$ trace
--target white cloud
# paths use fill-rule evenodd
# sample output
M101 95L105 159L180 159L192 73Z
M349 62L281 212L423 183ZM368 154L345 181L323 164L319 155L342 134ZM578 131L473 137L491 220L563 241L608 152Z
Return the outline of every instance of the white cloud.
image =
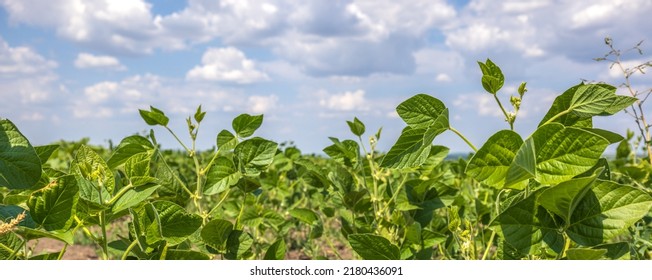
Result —
M0 78L13 78L46 73L56 68L58 65L55 61L49 60L43 57L29 47L12 47L0 37Z
M186 75L187 79L193 81L217 81L230 82L240 84L247 84L269 80L268 76L264 73L256 69L255 62L247 58L243 52L233 47L226 48L211 48L204 53L201 66L197 66L190 70Z
M87 53L79 53L74 63L75 67L82 69L91 68L105 68L117 70L126 70L125 66L121 64L117 58L111 56L107 56L95 55Z
M460 95L453 101L453 105L459 108L467 110L475 111L478 115L483 116L504 117L503 114L491 94L485 93L479 94L464 94Z
M331 110L342 111L359 111L368 110L367 102L365 99L365 90L357 90L355 91L348 91L340 94L336 94L324 97L320 100L319 104L323 107Z
M249 105L249 111L256 114L261 114L269 112L277 107L278 99L277 95L261 96L256 95L248 97Z
M452 81L452 78L447 74L445 73L441 73L436 76L435 80L439 82L448 82Z

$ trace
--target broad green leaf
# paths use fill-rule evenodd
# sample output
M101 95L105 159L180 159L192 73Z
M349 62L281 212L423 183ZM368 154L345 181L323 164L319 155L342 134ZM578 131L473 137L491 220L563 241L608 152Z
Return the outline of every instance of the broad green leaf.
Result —
M567 256L569 260L599 260L603 258L607 252L607 249L603 249L581 248L572 248L567 251Z
M252 116L248 114L241 114L232 121L232 126L237 135L241 138L245 138L253 135L256 130L262 125L263 119L263 115L258 115Z
M0 221L8 222L12 219L16 218L20 214L25 213L25 217L24 217L17 226L21 226L29 228L36 228L37 225L32 218L29 211L19 206L15 205L0 205Z
M26 189L31 187L38 182L41 177L41 161L36 151L25 137L12 122L6 119L0 119L0 187L6 187L10 189Z
M71 165L72 173L76 175L78 178L82 178L89 182L97 189L103 189L110 195L112 195L115 187L115 181L113 173L104 160L94 151L86 145L82 145L77 151L77 153ZM91 199L88 194L83 192L80 193L81 198L93 202L97 202L100 200ZM104 196L103 192L102 200L108 201L111 197Z
M600 244L610 240L618 235L627 231L629 227L648 214L652 205L652 197L646 193L635 188L609 181L597 180L577 206L571 218L571 223L567 231L569 237L578 244L586 246L591 246Z
M165 116L164 112L152 106L150 106L151 111L150 111L139 109L139 112L144 121L149 125L154 126L156 125L167 126L169 119L167 116Z
M23 247L23 242L20 238L16 233L10 231L4 234L0 234L0 260L13 260L19 252Z
M448 110L441 101L427 94L418 94L399 104L396 109L399 116L411 127L415 129L434 129L436 134L440 134L449 128Z
M436 145L432 145L430 152L427 159L421 167L424 170L431 170L440 165L446 158L450 151L448 147Z
M427 159L430 153L432 146L433 135L428 135L426 129L414 129L410 127L405 127L396 143L391 147L389 151L384 157L381 163L381 167L399 169L417 167L424 163Z
M227 151L235 148L238 143L238 141L237 137L227 130L223 130L218 133L216 140L217 147L218 147L220 151Z
M162 186L153 184L146 184L142 185L128 189L120 198L116 200L112 207L112 212L117 213L132 207L136 206L142 202L150 198L154 192Z
M249 250L253 244L253 238L247 233L240 230L233 230L230 234L227 243L227 254L224 255L228 259L243 259L244 256Z
M228 158L224 157L218 157L210 168L206 176L207 177L204 189L204 195L212 195L221 193L225 191L230 187L238 183L238 182L242 176L240 172L238 172L232 160Z
M266 260L281 260L285 259L285 255L287 248L284 238L281 237L268 248L265 254L263 259Z
M78 198L78 188L76 180L73 175L69 175L61 177L54 181L44 188L37 191L31 194L27 204L30 209L30 213L34 221L42 226L47 230L52 230L65 229L69 228L72 223Z
M619 242L617 243L602 244L592 247L592 249L603 249L607 250L606 254L603 257L614 260L631 260L630 251L630 244L627 242Z
M189 236L195 232L202 225L202 218L198 215L189 213L180 206L168 201L156 201L152 203L158 213L161 229L163 239L172 245L178 244L184 241Z
M277 143L261 138L255 137L242 142L235 147L234 154L238 162L241 172L247 175L257 175L271 164L277 151Z
M352 133L357 136L361 136L364 134L365 130L365 126L356 116L353 121L347 121L347 123Z
M505 187L516 189L522 189L526 187L528 182L527 180L536 177L536 155L534 142L532 138L530 138L525 141L517 152L514 160L507 171L505 182Z
M33 240L41 238L46 238L58 240L62 241L70 245L74 244L74 235L73 231L69 230L59 230L49 231L42 229L37 229L25 227L20 226L18 232L19 234L28 240Z
M255 177L244 176L240 178L241 179L237 182L236 186L242 190L243 192L248 193L253 192L257 190L261 187L261 184L259 180Z
M506 209L499 214L490 224L491 229L497 232L509 246L521 255L528 255L542 241L548 244L550 248L560 252L564 244L564 239L553 219L544 208L537 205L536 201L541 191L537 191L526 198L513 203Z
M130 223L130 233L137 241L140 249L145 252L149 251L159 243L162 241L163 237L160 218L157 210L152 203L147 203L136 209L130 208L129 211L132 216L132 223Z
M312 225L318 222L319 218L315 212L309 209L305 208L297 208L289 210L289 213L291 216L309 225Z
M136 186L136 187L148 184L156 183L157 179L150 176L150 167L152 155L148 152L137 154L131 157L125 162L124 167L125 173L131 185Z
M501 89L504 83L504 76L500 68L489 59L488 59L483 63L479 61L477 62L480 68L483 75L481 80L483 87L486 91L490 93L495 94Z
M596 116L612 115L626 108L636 101L636 98L625 96L616 95L616 88L612 86L604 84L581 84L572 87L556 98L547 114L544 117L539 126L552 121L560 123L568 126L572 126L581 121Z
M348 234L348 240L353 250L365 260L396 260L400 259L400 252L398 247L385 238L381 236L370 234Z
M571 217L575 209L586 193L590 188L591 184L595 181L596 177L592 176L593 177L588 177L569 180L552 187L544 190L538 198L538 203L549 211L563 218L566 223L570 223Z
M204 253L196 251L188 250L169 249L166 253L165 258L165 260L210 260L211 258L210 256Z
M200 234L203 241L208 245L220 252L225 252L228 239L230 235L233 230L233 224L229 221L220 219L216 219L209 222L203 227Z
M517 152L524 142L517 133L510 130L502 130L491 136L479 150L475 154L471 159L466 168L466 174L478 181L492 187L500 189L504 187L508 171L513 162Z
M45 145L41 146L35 146L34 148L41 162L41 163L45 163L59 147L59 145Z
M154 147L150 141L146 138L138 135L135 135L124 138L116 148L114 152L106 163L112 170L126 162L129 158L135 155L140 153L144 153L154 149Z
M582 128L583 130L591 132L598 135L602 137L610 143L608 144L614 144L619 142L623 140L624 138L620 135L616 133L609 131L601 129L593 128Z

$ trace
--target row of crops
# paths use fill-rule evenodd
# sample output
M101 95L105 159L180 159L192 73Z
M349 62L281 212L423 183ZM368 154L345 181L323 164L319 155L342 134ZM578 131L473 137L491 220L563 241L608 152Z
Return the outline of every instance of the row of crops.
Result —
M60 259L80 235L95 245L101 259L283 259L296 250L310 259L385 259L390 260L439 259L650 259L652 250L650 158L641 158L631 146L632 135L623 136L593 126L593 118L613 115L637 102L636 98L614 94L617 88L604 84L578 84L558 96L532 135L520 135L512 129L527 89L524 83L510 99L513 112L507 112L497 96L505 81L500 68L489 60L480 64L483 89L494 96L511 129L499 130L477 148L449 122L448 107L430 94L418 94L398 105L396 110L407 126L388 152L376 150L381 131L370 136L363 122L356 118L348 122L352 139L331 138L332 144L322 150L328 157L305 155L294 146L257 137L256 130L263 125L263 116L241 115L217 135L214 150L197 151L194 144L206 113L199 107L194 115L186 119L190 142L184 143L168 126L169 119L160 109L139 110L143 120L153 128L149 134L125 137L116 147L103 148L77 143L33 146L10 120L0 119L0 259ZM448 160L449 148L434 144L438 135L449 130L460 136L475 153L467 158ZM68 244L59 252L37 254L29 246L41 239L54 239ZM161 150L155 133L171 133L183 147L182 151ZM617 157L606 159L604 154L609 145L617 145Z

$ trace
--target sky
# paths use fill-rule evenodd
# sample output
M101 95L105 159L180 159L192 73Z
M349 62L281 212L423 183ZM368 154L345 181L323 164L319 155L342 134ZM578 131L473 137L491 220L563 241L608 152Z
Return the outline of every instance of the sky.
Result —
M365 141L382 127L378 148L387 152L405 125L395 112L396 106L413 95L425 93L442 100L450 110L450 123L478 147L496 131L509 128L491 95L483 91L477 62L489 58L502 68L507 81L498 96L506 104L521 82L527 82L528 88L515 124L515 130L525 136L532 133L556 96L584 79L619 84L623 77L606 63L591 60L607 53L604 37L611 37L618 48L627 49L642 40L643 55L632 53L623 57L626 66L652 60L652 28L648 20L652 11L652 0L606 0L584 1L537 0L525 1L472 0L468 1L423 0L331 0L325 1L255 0L0 0L0 117L10 119L35 146L61 140L75 140L90 136L91 143L107 145L109 139L116 143L126 136L149 131L150 127L139 116L138 109L146 109L151 105L163 110L170 119L170 126L185 142L190 142L185 121L200 104L207 113L201 125L197 142L198 149L209 149L215 145L215 136L223 129L231 130L231 120L240 113L264 114L264 123L255 134L278 142L292 142L305 153L319 153L332 142L327 137L354 138L345 122L356 117L366 124ZM620 113L614 117L596 119L595 126L622 134L636 125L628 114ZM452 152L466 152L472 150L453 133L447 132L435 139L435 144L448 146ZM180 148L164 129L158 127L154 130L164 148ZM641 90L652 87L652 74L633 76L634 87Z

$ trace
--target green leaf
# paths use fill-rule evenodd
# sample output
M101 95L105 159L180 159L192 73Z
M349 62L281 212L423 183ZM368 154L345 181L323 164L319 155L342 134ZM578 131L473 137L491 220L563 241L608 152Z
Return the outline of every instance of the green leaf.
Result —
M149 152L137 154L131 157L126 161L124 166L125 174L131 184L136 187L148 184L156 183L157 179L150 176L150 167L152 155Z
M227 254L224 255L228 259L242 259L249 250L253 244L253 238L247 233L240 230L233 230L230 234L227 243Z
M568 126L572 126L583 120L596 116L612 115L626 108L635 102L637 99L632 97L616 95L616 88L612 86L604 84L579 84L569 89L555 99L552 106L539 125L539 126L552 121L560 123Z
M25 137L12 122L6 119L0 119L0 187L6 187L10 189L26 189L31 187L38 182L41 176L41 161L36 151Z
M130 208L129 211L132 216L132 223L130 223L130 234L137 240L139 247L142 251L152 251L148 249L156 246L163 239L162 234L161 222L160 221L159 214L152 203L147 203L136 209Z
M630 251L630 244L627 242L620 242L616 243L602 244L592 247L592 249L606 249L607 251L604 257L614 260L631 260Z
M348 240L353 250L365 260L396 260L400 259L400 253L399 248L395 245L391 244L389 240L381 236L370 234L348 234Z
M30 196L27 204L30 209L30 213L34 221L42 226L47 230L51 230L66 229L70 227L72 223L78 198L78 188L75 177L72 174L67 176L61 177L44 188L34 192Z
M542 192L538 199L539 204L551 212L563 218L568 223L570 223L571 217L575 209L586 193L590 188L591 184L595 181L596 177L592 176L593 177L588 177L569 180L547 189Z
M194 113L194 118L197 123L201 123L201 122L204 118L206 114L206 112L203 112L201 109L201 105L199 105L197 109L195 115Z
M170 249L166 251L165 260L210 260L211 258L210 256L204 253L195 251L187 250Z
M241 138L251 137L257 129L262 125L263 119L263 115L258 115L252 116L248 114L241 114L232 121L232 126L237 135Z
M208 245L220 252L225 252L228 239L230 235L233 230L233 224L229 221L220 219L216 219L209 222L203 227L200 234L203 241Z
M584 130L593 133L602 137L606 140L607 140L609 144L614 144L619 142L623 140L624 138L620 135L616 133L610 131L594 128L581 128Z
M0 205L0 221L6 222L17 217L20 214L25 213L25 218L17 225L29 228L36 228L37 225L32 218L29 211L19 206L15 205Z
M483 87L486 91L490 93L495 94L501 89L504 84L504 76L500 68L496 65L488 58L485 63L478 61L479 66L483 75L481 80Z
M580 248L572 248L567 251L567 256L569 260L599 260L603 258L607 252L607 249L602 249Z
M332 137L328 137L334 144L323 149L324 152L333 159L338 162L344 163L345 165L350 166L357 162L360 152L358 143L354 141L350 140L339 141L339 139Z
M284 239L281 237L268 248L265 254L263 259L266 260L282 260L285 258L286 248L287 247Z
M168 201L156 201L152 203L158 213L161 227L162 238L172 245L178 244L184 241L189 236L199 229L202 223L202 217L198 215L189 213L180 206Z
M318 222L319 218L315 212L309 209L305 208L297 208L289 210L289 213L291 216L309 225L312 225Z
M429 95L423 94L418 94L399 104L396 109L399 116L411 127L415 129L434 129L434 134L440 134L449 128L448 110L441 101Z
M405 127L396 143L391 147L389 152L384 157L380 165L382 167L399 169L417 167L424 163L427 159L430 153L432 146L433 135L428 135L426 129L414 129L410 127Z
M149 151L154 149L154 147L150 141L146 138L138 135L135 135L124 138L116 148L114 152L106 163L112 169L114 169L126 162L129 158L137 154L141 153L145 153Z
M277 143L262 138L256 137L242 142L235 147L234 154L238 162L241 172L247 175L257 175L271 164L277 151Z
M43 146L35 146L34 148L36 152L37 153L41 163L45 163L59 147L59 145L45 145Z
M23 247L23 242L18 235L13 232L8 232L0 235L0 260L13 260L19 252Z
M218 133L216 141L219 150L224 151L230 150L235 148L238 143L238 141L237 137L227 130L223 130Z
M146 184L131 188L124 193L120 198L116 200L112 207L112 212L117 213L132 207L136 206L142 202L145 201L151 197L153 193L161 187L160 185L152 184Z
M635 188L609 181L597 180L577 206L571 218L571 223L567 231L569 237L578 244L585 246L591 246L603 243L627 231L629 227L648 214L652 205L652 197L646 193Z
M79 178L83 178L93 185L96 189L102 189L107 192L110 196L102 196L102 199L108 201L113 193L115 185L115 181L113 173L104 160L94 151L86 145L82 145L77 151L77 153L71 165L72 172ZM93 202L97 202L104 203L99 201L99 197L89 197L88 193L80 192L81 198ZM97 190L93 191L97 195ZM80 190L82 187L80 184Z
M22 236L27 240L33 240L41 238L46 238L58 240L66 243L70 245L74 244L74 235L73 231L67 229L65 230L61 230L47 231L43 229L36 229L24 227L19 227L18 233Z
M509 130L502 130L491 136L479 150L475 154L471 159L468 164L465 172L474 179L489 186L500 189L504 187L508 171L513 162L517 152L524 142L516 132Z
M238 172L232 160L228 158L224 157L218 157L210 168L206 176L207 177L204 189L204 195L212 195L221 193L225 191L230 187L236 185L242 176L241 172Z
M139 109L139 112L144 121L149 125L154 126L156 125L167 126L169 119L167 116L165 116L164 112L152 106L150 106L151 111L150 111Z
M357 136L361 136L364 134L365 130L365 126L356 116L353 121L347 121L347 123L352 133Z

